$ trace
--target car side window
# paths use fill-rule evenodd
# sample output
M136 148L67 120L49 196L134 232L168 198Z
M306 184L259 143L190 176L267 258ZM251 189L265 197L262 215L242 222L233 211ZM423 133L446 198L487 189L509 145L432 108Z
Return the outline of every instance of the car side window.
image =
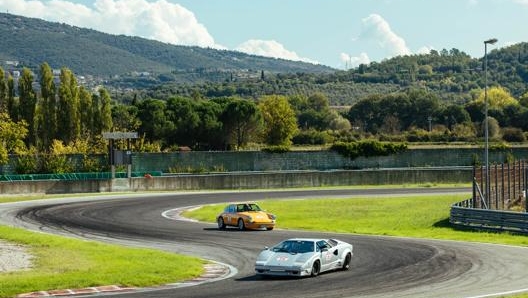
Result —
M323 240L317 242L317 246L316 250L319 252L323 250L324 249L328 249L332 247L332 246L325 241Z

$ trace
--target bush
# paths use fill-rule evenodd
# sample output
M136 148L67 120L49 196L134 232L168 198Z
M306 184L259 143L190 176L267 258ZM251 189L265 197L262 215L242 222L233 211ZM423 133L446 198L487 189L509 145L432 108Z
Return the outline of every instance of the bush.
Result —
M74 167L70 159L67 155L63 154L48 154L44 155L42 163L42 173L52 173L57 174L74 172Z
M338 142L333 144L330 149L335 151L346 157L349 157L350 159L354 159L360 156L368 157L377 156L385 156L401 152L407 149L407 145L403 143L384 143L377 141L363 141L359 142L351 142L347 143L343 142Z
M23 154L25 155L20 155L15 159L14 164L14 168L16 173L19 174L30 174L37 173L38 171L38 160L37 155L33 154Z
M304 130L306 131L301 131L296 135L292 138L292 140L293 144L302 145L323 145L329 143L333 141L333 137L331 136L326 132L319 131L315 130Z
M101 159L95 156L91 156L84 154L83 156L82 163L82 167L81 171L84 172L99 172L104 171L107 167L106 165L101 162Z
M271 146L265 147L261 149L263 152L272 153L285 153L290 151L290 147L285 145L278 145L274 146Z
M502 129L502 138L504 141L511 142L525 142L526 138L523 132L520 128L510 127L506 127Z

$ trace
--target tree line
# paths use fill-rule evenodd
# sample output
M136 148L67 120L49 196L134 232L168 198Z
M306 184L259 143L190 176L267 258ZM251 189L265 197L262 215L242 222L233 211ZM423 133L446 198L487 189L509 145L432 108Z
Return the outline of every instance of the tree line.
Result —
M3 145L0 152L5 163L7 154L21 154L32 152L106 153L106 145L101 133L108 131L137 131L141 139L134 144L136 151L174 151L183 146L196 150L235 150L242 149L253 143L282 147L287 150L292 144L304 145L309 144L325 145L337 142L348 142L369 139L404 142L449 142L453 141L476 142L482 135L485 99L483 89L476 89L469 93L471 100L464 104L446 103L434 93L424 89L415 88L402 91L366 96L347 110L338 110L331 108L328 98L322 93L286 95L264 95L254 100L231 96L207 98L197 94L191 97L174 95L166 99L147 98L141 99L134 98L127 104L112 100L109 92L104 88L89 90L78 84L74 74L67 68L62 68L57 79L48 64L43 62L37 78L29 69L24 69L18 79L0 69L0 141ZM528 130L528 94L515 99L505 88L494 86L488 90L488 123L492 140L514 142L525 142L524 131Z

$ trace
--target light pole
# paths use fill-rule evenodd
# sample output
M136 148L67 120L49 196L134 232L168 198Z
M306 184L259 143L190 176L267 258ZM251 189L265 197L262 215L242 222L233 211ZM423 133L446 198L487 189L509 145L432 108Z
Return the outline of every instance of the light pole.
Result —
M488 115L488 111L487 82L487 45L489 44L493 45L498 41L495 37L484 41L485 50L484 61L485 85L485 99L484 97L485 103L485 115L484 119L485 123L485 153L486 183L486 201L489 209L490 203L490 196L491 190L490 186L489 163L489 138Z

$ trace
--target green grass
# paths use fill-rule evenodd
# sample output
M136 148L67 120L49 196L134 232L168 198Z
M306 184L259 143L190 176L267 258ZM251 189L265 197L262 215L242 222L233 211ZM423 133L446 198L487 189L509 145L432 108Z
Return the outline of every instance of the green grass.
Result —
M528 237L506 233L475 232L455 229L449 223L449 212L451 204L467 199L470 194L458 194L454 195L430 195L424 196L361 198L290 200L269 200L258 202L261 207L277 215L277 228L347 233L441 239L520 245L524 246L528 245ZM187 211L182 215L202 221L214 222L216 215L220 213L226 204L217 204L202 207L193 211Z
M0 297L12 297L17 294L42 290L77 288L106 285L137 286L135 287L158 285L180 281L192 278L202 274L204 261L197 258L174 254L151 249L128 248L96 242L79 240L33 232L5 226L0 226L0 238L8 241L25 245L29 253L34 256L33 263L33 268L23 271L0 273Z

